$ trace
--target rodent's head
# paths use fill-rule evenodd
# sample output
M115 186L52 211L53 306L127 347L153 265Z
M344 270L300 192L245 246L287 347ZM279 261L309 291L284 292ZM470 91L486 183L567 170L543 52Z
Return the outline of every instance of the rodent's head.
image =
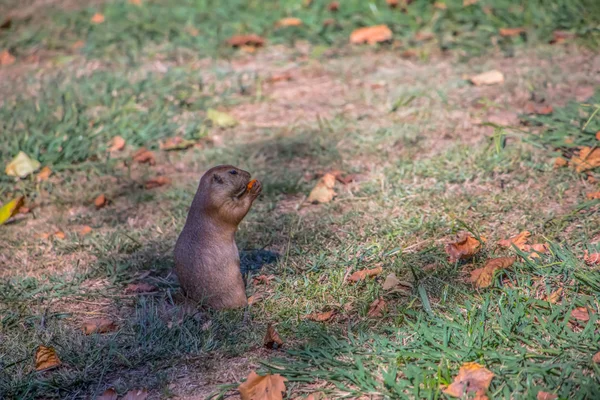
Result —
M212 168L205 173L201 180L201 187L209 192L211 197L217 204L219 200L223 200L234 197L240 197L246 192L251 176L249 172L240 169L234 166L228 165L221 165Z

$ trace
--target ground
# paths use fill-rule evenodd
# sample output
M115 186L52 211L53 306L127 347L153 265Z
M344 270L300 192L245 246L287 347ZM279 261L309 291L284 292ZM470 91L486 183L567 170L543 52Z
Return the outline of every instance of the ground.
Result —
M539 392L555 393L561 398L595 398L600 393L599 367L591 358L599 351L600 276L597 264L584 257L600 251L600 202L587 195L600 190L598 169L555 168L556 157L572 158L581 146L597 146L600 56L590 44L594 36L573 25L580 38L550 44L533 38L566 26L559 16L555 25L532 29L525 37L495 38L491 32L505 25L471 27L481 41L446 34L488 14L483 8L494 1L442 11L421 0L407 10L382 11L366 17L373 7L342 2L336 30L314 33L329 16L325 2L282 2L263 22L254 2L212 9L217 17L204 15L203 1L92 2L30 1L18 9L7 7L12 26L0 32L0 50L8 49L15 60L0 67L0 164L4 167L20 150L51 168L48 180L0 176L0 202L24 195L27 209L0 227L0 398L96 398L109 387L121 394L146 387L150 398L202 399L210 396L236 398L237 388L252 370L287 377L287 398L444 398L442 392L465 362L477 362L494 372L488 398L536 398ZM237 242L252 299L250 322L243 319L243 311L213 312L184 299L174 275L172 253L202 172L220 162L239 166L261 180L264 192L239 227ZM373 46L348 46L349 30L364 24L431 16L436 24L422 23L437 35L426 42L407 38L423 27L408 24L408 31L393 30L403 40ZM496 272L489 287L479 288L468 280L490 257L518 256L511 267ZM350 179L336 182L333 202L309 205L306 198L323 174L335 171ZM474 258L452 261L444 249L466 231L485 242ZM548 251L535 257L496 243L527 229L531 243L548 243ZM229 49L224 35L256 31L268 37L267 45L257 48ZM35 372L34 352L41 345L55 348L62 366L44 372ZM271 28L280 15L304 17L306 29L284 33ZM470 84L469 77L490 70L502 71L504 82L484 87ZM82 333L83 323L105 317L117 327L108 333ZM238 125L224 128L207 121L210 108L230 114ZM166 151L159 144L171 136L193 140L195 145L185 150ZM281 334L283 348L264 348L263 338L269 323ZM542 21L555 24L554 15L568 15L572 2L549 7ZM155 165L133 161L133 153L145 146L155 154ZM357 270L382 268L378 275L352 284L348 278ZM525 115L531 104L553 106L551 115ZM126 139L124 150L108 151L115 135ZM163 175L170 183L147 189L146 181ZM391 290L382 287L391 272L402 282ZM373 302L381 298L387 305L381 314L370 312ZM107 21L90 26L90 17L101 11ZM314 322L309 316L333 311L331 319ZM140 294L130 286L144 283L152 286ZM101 208L93 203L103 193L108 200ZM231 17L222 23L223 32L205 27L222 26L215 18ZM585 307L589 321L576 316Z

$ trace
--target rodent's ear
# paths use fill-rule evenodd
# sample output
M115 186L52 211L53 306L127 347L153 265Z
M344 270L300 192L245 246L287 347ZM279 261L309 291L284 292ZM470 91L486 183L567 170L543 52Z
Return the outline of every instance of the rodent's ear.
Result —
M220 184L223 184L223 179L217 174L213 174L213 178L212 176L213 181L214 181Z

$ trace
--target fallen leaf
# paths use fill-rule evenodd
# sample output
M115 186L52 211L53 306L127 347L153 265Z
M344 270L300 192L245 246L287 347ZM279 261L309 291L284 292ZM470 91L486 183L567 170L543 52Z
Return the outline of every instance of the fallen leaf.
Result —
M140 6L142 5L142 0L128 0L130 4Z
M24 178L36 171L41 166L40 162L36 160L31 158L26 154L21 151L7 164L5 171L7 175L11 176L15 176L20 178Z
M576 34L570 32L557 30L553 32L553 38L550 42L550 43L557 44L561 43L567 40L568 39L572 39L576 37Z
M595 138L599 141L600 141L600 131L596 132Z
M500 28L499 31L500 36L507 37L519 36L521 34L526 32L526 29L522 27L518 28Z
M117 330L117 326L114 321L109 319L103 318L101 319L97 319L86 322L82 325L82 329L85 335L89 335L93 333L108 333Z
M9 51L8 50L4 50L0 52L0 66L4 66L13 64L15 61L15 57L11 55Z
M144 400L148 397L148 393L147 389L135 389L129 391L123 396L121 400Z
M556 304L561 298L563 293L563 289L561 288L559 288L553 292L549 295L547 297L546 301L550 302L548 303Z
M257 48L256 47L244 45L245 46L241 46L240 49L242 52L251 53L249 54L255 53Z
M469 281L479 288L485 288L490 286L493 280L494 273L498 270L505 269L509 267L516 261L516 257L501 257L497 258L489 259L486 263L484 267L473 270L469 279Z
M357 29L352 32L350 36L350 43L355 44L361 44L365 43L372 44L379 43L391 40L393 35L391 30L385 25L378 25L376 26L366 27Z
M504 76L501 72L496 70L485 72L471 77L470 80L475 86L492 85L499 84L504 82Z
M36 179L39 183L40 182L48 180L48 179L52 173L52 170L47 166L46 166L41 169L41 171L37 174Z
M0 225L1 225L8 221L12 217L17 214L24 204L24 196L20 196L3 205L0 209Z
M112 388L108 388L110 389L106 389L101 395L96 398L96 400L117 400L118 396L117 392Z
M170 179L164 176L160 176L153 178L146 181L144 185L146 189L151 189L169 184L171 182Z
M97 210L98 209L105 207L108 203L108 201L105 195L104 194L100 194L96 198L95 197L94 204Z
M35 355L35 367L36 371L46 371L57 367L61 365L61 363L53 347L48 347L41 345L37 348Z
M301 19L292 17L287 17L289 18L284 18L278 21L276 24L277 27L290 27L301 26L303 23Z
M600 191L596 192L589 193L585 196L590 200L600 199Z
M163 150L168 151L180 150L184 150L195 145L197 141L191 140L187 140L177 136L168 138L160 143L159 147Z
M104 15L100 13L96 13L91 17L90 21L95 24L100 24L104 22L105 20L105 19Z
M312 203L328 203L334 198L336 194L334 190L335 183L336 179L334 175L330 173L327 173L320 179L312 190L307 199L307 202Z
M371 303L371 304L368 311L367 316L373 318L382 317L384 313L385 313L387 309L387 305L383 297L380 297Z
M386 0L387 5L391 8L396 8L399 4L399 0Z
M434 8L442 10L446 10L447 9L447 5L443 2L435 2L434 4Z
M537 395L537 400L554 400L558 398L559 397L555 394L547 392L540 391Z
M600 166L600 147L596 147L592 148L588 147L582 147L579 152L579 155L571 159L571 164L575 167L577 172L581 172L595 168Z
M272 75L268 80L268 81L272 83L284 81L289 81L293 79L292 75L288 72L284 72L284 73Z
M283 394L286 390L285 383L287 379L278 374L268 374L264 376L259 376L255 371L251 371L245 382L239 385L238 389L242 400L279 400L283 399Z
M91 227L86 225L87 226L84 226L79 229L79 233L80 235L84 236L92 232L92 228Z
M266 334L264 338L264 346L270 349L276 348L277 349L282 347L284 343L275 329L271 324L268 324L267 330Z
M270 281L274 279L274 276L272 275L267 276L265 275L261 275L253 277L253 282L255 285L260 284L267 284L267 286L270 282Z
M259 293L255 293L255 294L248 297L247 301L249 305L255 304L259 302L263 299L264 295L265 294Z
M453 397L462 397L468 393L475 392L476 396L484 396L494 376L494 374L486 368L475 362L469 362L462 365L457 376L455 377L453 382L445 389L442 391L446 394Z
M60 240L64 240L66 236L64 232L62 231L57 231L53 233L52 236L53 237Z
M114 136L111 141L111 145L109 149L110 152L115 152L120 151L124 149L126 143L125 139L120 136Z
M335 12L339 10L339 7L340 5L338 1L332 1L328 6L328 10L332 12Z
M382 286L383 290L389 290L399 285L401 283L400 282L394 273L390 273L386 278Z
M571 317L579 321L585 322L589 321L590 318L588 309L585 307L577 307L571 311Z
M528 239L532 234L528 231L523 231L516 235L509 238L501 240L496 243L500 246L510 248L514 244L517 248L521 249L523 245L527 243Z
M249 46L258 47L262 47L265 43L265 39L255 34L250 34L246 35L234 35L226 42L233 47Z
M480 0L463 0L463 6L465 7L476 4Z
M223 128L228 128L236 126L238 123L236 119L232 116L226 113L222 112L212 109L207 109L207 118L211 121L213 125Z
M141 293L146 293L153 292L158 290L158 288L152 285L142 282L141 283L133 284L133 283L126 285L128 286L124 289L124 293L128 294Z
M420 41L427 41L432 39L436 36L431 32L417 32L415 35L415 40Z
M594 265L600 264L600 253L591 253L590 255L586 249L584 252L584 261L586 264L591 266Z
M368 277L373 277L378 275L383 271L382 267L375 267L377 268L369 269L365 269L358 271L354 272L349 278L348 276L348 281L353 282L357 282L361 280L363 280Z
M155 158L154 153L148 150L144 147L143 147L136 151L133 155L133 160L139 163L147 163L151 165L155 165Z
M549 245L547 244L538 244L528 245L526 244L521 247L521 251L528 252L535 252L544 254L548 252L549 250Z
M600 364L600 351L596 353L595 353L593 357L592 356L592 361L597 364Z
M553 109L552 106L548 105L540 104L532 102L530 102L526 104L525 109L525 113L527 114L548 115L553 113Z
M81 40L78 40L72 44L71 47L74 50L78 50L84 47L85 45L85 41Z
M450 262L455 262L459 260L467 259L471 257L479 251L482 247L480 242L469 233L462 233L457 242L447 244L445 247L445 251L449 256ZM481 237L482 241L485 241L485 238Z
M326 321L332 318L334 314L334 313L333 309L329 311L321 313L315 313L309 314L306 318L313 321L322 322Z
M568 161L561 157L557 157L559 158L556 158L554 164L554 168L557 169L563 167L568 166Z

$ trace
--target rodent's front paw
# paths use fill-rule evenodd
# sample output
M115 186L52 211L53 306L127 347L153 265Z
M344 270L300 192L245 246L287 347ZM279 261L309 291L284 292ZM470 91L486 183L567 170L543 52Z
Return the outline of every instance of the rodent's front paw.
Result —
M260 194L262 190L262 186L261 182L255 179L251 181L250 181L247 186L249 194L256 197Z

